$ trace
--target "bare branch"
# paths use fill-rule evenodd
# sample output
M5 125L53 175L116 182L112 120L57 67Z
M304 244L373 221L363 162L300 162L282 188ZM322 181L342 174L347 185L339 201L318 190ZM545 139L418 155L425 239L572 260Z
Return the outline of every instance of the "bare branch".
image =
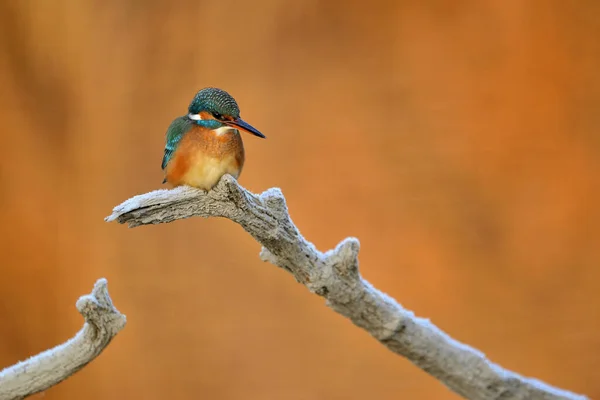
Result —
M415 317L413 313L403 308L392 298L378 290L360 276L358 268L359 241L355 238L345 238L335 249L322 253L303 237L290 218L283 195L279 189L272 188L257 196L242 187L230 176L226 175L213 190L206 192L188 187L179 187L172 190L161 190L134 197L117 206L106 220L127 223L131 227L148 224L166 223L194 216L227 218L239 224L262 245L261 258L287 270L312 292L325 298L328 306L368 332L393 352L403 356L459 394L469 399L585 399L586 397L553 387L542 382L513 373L487 360L484 354L451 338L426 319Z
M113 338L124 326L127 318L115 308L108 293L106 279L102 278L96 282L91 294L80 297L76 304L77 309L81 313L85 320L84 326L73 338L62 344L0 371L0 400L19 399L45 390L64 380L84 367L100 354Z

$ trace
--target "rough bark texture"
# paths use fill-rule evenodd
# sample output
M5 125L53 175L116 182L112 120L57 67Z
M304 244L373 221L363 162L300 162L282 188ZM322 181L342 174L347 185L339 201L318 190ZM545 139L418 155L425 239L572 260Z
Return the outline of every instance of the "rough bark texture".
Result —
M83 316L86 321L83 328L72 338L64 343L0 371L0 400L19 399L45 390L64 380L84 367L99 355L126 323L126 317L117 310L113 305L107 290L107 281L103 279L98 279L91 294L80 297L76 304L77 309Z
M403 356L459 394L470 399L585 399L586 397L553 387L535 379L527 378L506 370L486 359L484 354L453 339L425 319L415 317L413 313L403 308L392 298L378 290L360 276L358 268L359 241L355 238L345 238L335 249L322 253L303 237L290 218L283 195L279 189L272 188L257 196L243 188L230 176L225 175L214 189L208 192L188 187L179 187L172 190L160 190L133 197L115 208L106 221L117 221L133 227L149 224L165 223L194 216L227 218L239 224L262 245L261 258L292 273L296 279L314 293L325 298L328 306L368 332L393 352Z

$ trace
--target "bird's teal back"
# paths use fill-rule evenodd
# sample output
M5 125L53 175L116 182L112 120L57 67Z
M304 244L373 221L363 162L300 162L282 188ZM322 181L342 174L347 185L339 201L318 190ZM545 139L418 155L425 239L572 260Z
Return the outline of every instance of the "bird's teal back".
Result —
M193 125L193 121L192 121L186 116L182 116L175 119L170 125L166 133L166 141L162 163L161 168L164 170L171 159L177 147L185 133L188 132Z

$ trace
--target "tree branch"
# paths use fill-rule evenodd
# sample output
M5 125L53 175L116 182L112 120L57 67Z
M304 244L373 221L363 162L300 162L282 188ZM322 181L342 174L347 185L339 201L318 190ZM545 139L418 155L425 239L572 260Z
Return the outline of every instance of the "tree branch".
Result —
M19 399L45 390L64 380L84 367L99 355L126 323L126 317L117 310L113 305L107 290L107 282L104 278L97 281L91 294L80 297L76 304L77 309L81 313L85 320L84 326L73 338L62 344L0 371L0 400Z
M392 298L378 290L360 276L358 268L359 241L355 238L345 238L335 249L322 253L303 237L290 218L283 193L277 188L270 189L258 196L242 188L231 176L225 175L213 190L207 192L188 187L180 187L170 190L160 190L133 197L115 208L106 221L117 221L133 227L149 224L165 223L194 216L227 218L239 224L263 246L260 258L288 271L312 292L325 298L328 306L368 332L390 350L405 357L417 366L439 380L452 390L468 399L585 399L586 397L553 387L535 379L527 378L506 370L487 360L484 354L451 338L427 320L418 317L402 307Z

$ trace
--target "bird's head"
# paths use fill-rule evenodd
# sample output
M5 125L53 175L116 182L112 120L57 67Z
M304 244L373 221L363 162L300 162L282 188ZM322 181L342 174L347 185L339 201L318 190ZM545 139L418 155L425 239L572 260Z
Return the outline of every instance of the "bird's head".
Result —
M195 121L205 121L217 127L228 126L245 131L262 138L266 138L263 134L255 128L241 119L238 105L234 98L225 91L217 88L208 87L201 90L196 94L189 106L188 111L188 118Z

